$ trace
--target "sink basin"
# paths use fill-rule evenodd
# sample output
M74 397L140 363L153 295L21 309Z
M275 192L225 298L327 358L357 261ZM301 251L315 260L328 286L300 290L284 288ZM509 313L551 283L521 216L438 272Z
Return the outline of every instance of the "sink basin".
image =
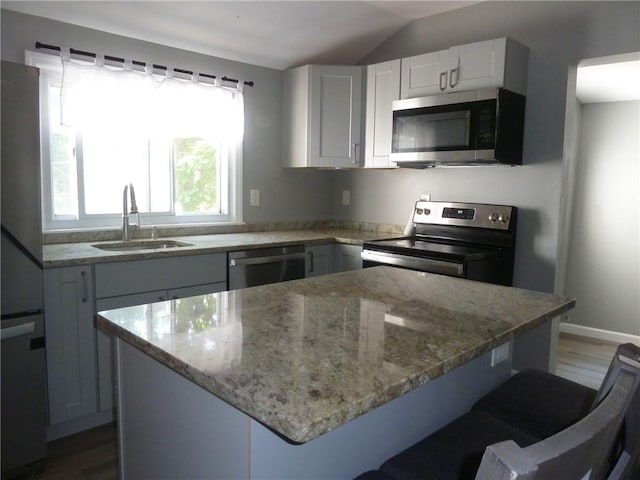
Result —
M142 250L163 249L179 247L191 246L194 244L172 240L162 240L139 240L120 242L101 243L91 245L95 248L107 251L137 251Z

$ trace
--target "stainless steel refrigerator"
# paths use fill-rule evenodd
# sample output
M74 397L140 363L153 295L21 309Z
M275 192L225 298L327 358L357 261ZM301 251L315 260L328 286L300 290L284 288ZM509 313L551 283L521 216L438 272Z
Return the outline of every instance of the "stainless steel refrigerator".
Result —
M2 61L0 68L1 134L0 154L1 162L1 262L0 266L1 292L1 443L2 479L42 468L46 454L46 366L43 305L42 239L40 195L39 75L38 69L19 64Z

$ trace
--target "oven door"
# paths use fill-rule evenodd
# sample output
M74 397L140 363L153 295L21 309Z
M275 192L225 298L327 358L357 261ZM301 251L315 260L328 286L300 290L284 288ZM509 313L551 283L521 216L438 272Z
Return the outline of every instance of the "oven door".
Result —
M431 273L441 274L454 277L464 278L464 264L459 262L447 261L421 257L417 257L395 253L369 250L364 249L361 254L364 268L383 265L390 266Z

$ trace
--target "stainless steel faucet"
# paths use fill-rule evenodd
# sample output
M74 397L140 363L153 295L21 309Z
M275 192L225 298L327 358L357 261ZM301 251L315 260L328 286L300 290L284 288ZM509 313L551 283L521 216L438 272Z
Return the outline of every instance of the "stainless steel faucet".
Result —
M130 240L130 232L129 230L131 226L140 228L140 218L135 196L135 191L132 183L129 183L129 185L125 185L123 193L123 204L122 225L121 229L122 235L122 241L126 241ZM136 224L132 225L129 224L129 214L136 214ZM131 209L128 208L128 194L130 191L131 205Z

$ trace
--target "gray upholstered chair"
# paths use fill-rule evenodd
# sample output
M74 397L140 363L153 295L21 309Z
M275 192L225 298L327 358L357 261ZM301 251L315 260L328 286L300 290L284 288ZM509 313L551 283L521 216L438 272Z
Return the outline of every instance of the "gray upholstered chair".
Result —
M631 343L619 347L598 392L548 373L529 371L518 374L480 400L471 411L404 451L389 459L376 471L367 472L357 478L362 480L425 479L446 480L510 478L537 479L557 478L635 480L640 479L640 356L640 348Z
M597 406L585 417L569 427L552 436L525 448L520 448L512 439L487 447L476 475L477 480L543 480L555 478L562 479L615 479L630 478L634 469L633 458L637 456L638 431L632 432L626 427L625 431L630 440L621 442L619 433L627 413L638 395L640 380L640 363L619 355L616 360L619 364L604 391ZM632 416L638 416L636 411Z

